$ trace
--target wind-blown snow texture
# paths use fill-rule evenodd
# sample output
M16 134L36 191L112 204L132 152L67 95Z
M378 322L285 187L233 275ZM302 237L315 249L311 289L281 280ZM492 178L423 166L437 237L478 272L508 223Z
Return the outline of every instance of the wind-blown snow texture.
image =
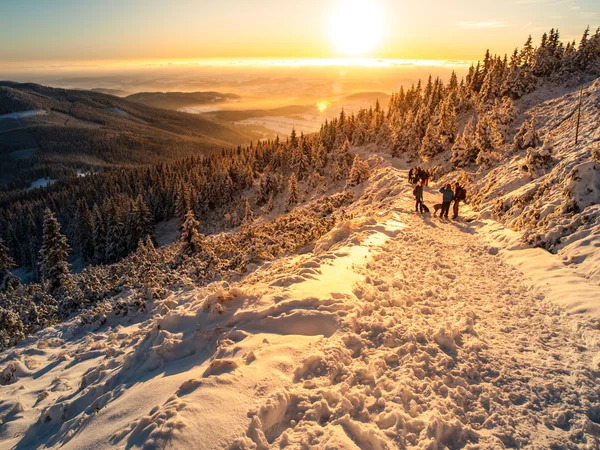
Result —
M583 150L568 150L572 128L553 122L560 111L571 113L577 98L574 92L536 107L542 138L552 129L555 140L554 163L545 168L521 168L528 156L519 153L507 164L473 176L469 190L475 192L481 216L463 206L464 220L452 222L414 213L412 187L406 183L407 165L390 157L373 155L376 147L353 149L370 158L371 179L352 189L358 199L343 212L346 219L302 252L266 262L236 282L218 281L201 288L174 288L166 297L148 302L146 310L120 317L113 313L99 329L74 320L43 330L16 347L0 354L0 447L20 450L40 448L89 449L115 448L230 449L559 448L596 449L600 447L600 322L597 266L597 220L582 220L597 210L597 197L583 188L598 167L589 162L589 149L597 139L598 81L586 97ZM527 247L517 232L510 231L489 218L497 218L530 236L541 235L558 247L558 255ZM425 193L425 204L439 203L438 187L430 186ZM568 216L561 204L576 202L578 211ZM563 227L565 218L583 221L576 227Z
M572 317L544 298L546 291L531 284L475 232L480 225L442 221L413 213L412 187L405 183L406 173L381 160L359 200L348 208L349 218L318 241L313 251L267 263L237 283L216 282L204 288L176 292L149 305L149 312L125 319L110 318L109 324L96 331L80 330L73 321L41 332L34 339L2 355L1 419L0 437L5 448L171 448L175 449L254 448L327 448L332 449L447 448L599 448L600 424L598 385L599 321L589 316ZM428 187L426 202L433 203L436 190Z

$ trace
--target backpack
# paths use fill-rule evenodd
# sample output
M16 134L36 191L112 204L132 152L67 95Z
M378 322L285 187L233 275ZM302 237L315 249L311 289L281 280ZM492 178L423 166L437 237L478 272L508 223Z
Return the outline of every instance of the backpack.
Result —
M460 187L457 190L456 195L456 199L460 201L461 200L463 200L463 202L466 198L466 191L464 188Z

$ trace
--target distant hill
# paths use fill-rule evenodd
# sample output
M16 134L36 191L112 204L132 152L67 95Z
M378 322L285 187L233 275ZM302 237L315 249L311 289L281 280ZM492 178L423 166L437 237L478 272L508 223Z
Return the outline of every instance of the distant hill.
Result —
M238 101L241 97L235 94L214 92L143 92L130 95L126 97L128 100L143 104L148 106L173 110L178 110L185 107L210 104L216 104L231 101Z
M120 97L124 97L128 95L128 92L125 91L120 89L100 88L92 88L91 91L96 92L112 95Z
M261 109L239 110L229 110L213 111L202 114L206 117L229 122L236 122L259 117L287 117L295 115L311 113L316 111L316 106L312 105L293 105L270 109Z
M387 106L387 102L391 99L391 95L383 92L361 92L345 96L339 99L339 103L352 102L369 102L373 105L378 99L382 103Z
M76 173L77 169L96 169L104 167L121 167L148 164L190 156L247 143L257 137L242 128L220 123L205 117L150 107L125 99L97 92L59 89L28 83L0 82L0 185L4 184L5 188L26 187L34 180L44 177L54 179Z

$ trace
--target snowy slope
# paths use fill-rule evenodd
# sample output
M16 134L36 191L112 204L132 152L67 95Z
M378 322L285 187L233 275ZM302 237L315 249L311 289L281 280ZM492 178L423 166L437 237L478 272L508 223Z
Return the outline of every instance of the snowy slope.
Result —
M484 222L450 222L415 214L411 188L398 161L384 157L359 198L345 211L349 218L320 239L313 248L264 264L236 283L216 282L204 288L182 288L147 305L149 310L125 317L110 316L107 324L93 331L73 321L42 331L18 347L1 353L0 442L2 448L28 449L33 448L95 449L110 448L228 449L305 448L344 449L442 448L597 448L600 444L600 414L597 378L600 371L600 317L588 309L586 314L569 315L555 300L555 287L518 269L504 255L514 249L518 239L488 241ZM569 288L600 298L600 286L580 277ZM437 203L437 189L429 187L425 203ZM509 234L492 223L500 237Z
M544 145L535 149L507 154L505 162L485 174L472 174L471 194L474 204L484 218L499 220L514 230L521 232L524 242L545 248L557 254L579 274L600 286L600 160L600 78L584 86L579 141L575 146L575 135L579 89L564 93L548 89L532 94L535 98L522 99L523 118L535 117L538 124L537 128ZM550 99L537 104L538 100ZM540 156L547 156L545 162Z

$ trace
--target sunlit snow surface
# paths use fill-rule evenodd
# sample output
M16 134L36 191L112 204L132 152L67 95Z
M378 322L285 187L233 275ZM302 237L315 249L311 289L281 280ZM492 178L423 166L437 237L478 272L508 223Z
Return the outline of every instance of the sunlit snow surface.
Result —
M108 317L106 325L81 327L75 320L42 331L18 347L0 354L0 447L23 449L48 448L76 449L133 448L158 449L269 449L292 448L346 449L445 448L597 448L600 434L597 380L600 365L599 286L595 279L563 256L525 247L518 234L484 216L497 198L536 180L507 170L494 196L482 204L483 220L463 204L459 221L448 221L415 213L411 187L406 181L408 165L372 148L352 149L370 157L373 168L369 182L352 190L357 200L345 209L345 219L303 252L264 263L234 282L217 281L206 287L180 286L147 305L148 311ZM594 222L568 241L583 250L595 239ZM440 202L436 186L425 187L425 204ZM165 223L160 228L167 237L170 227ZM483 185L499 174L490 172ZM596 132L587 125L587 139Z

